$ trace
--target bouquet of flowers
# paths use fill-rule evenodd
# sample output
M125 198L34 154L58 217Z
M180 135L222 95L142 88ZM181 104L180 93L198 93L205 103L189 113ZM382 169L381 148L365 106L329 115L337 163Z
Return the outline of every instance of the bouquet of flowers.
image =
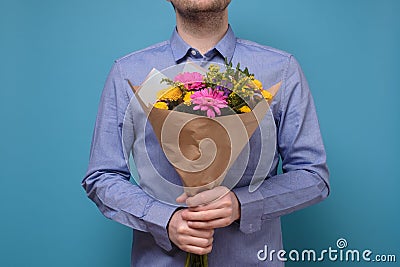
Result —
M280 82L265 90L261 82L254 77L247 68L241 71L239 63L236 67L226 61L224 66L212 64L205 70L192 63L186 63L185 69L190 71L181 71L171 79L155 70L150 73L147 80L140 87L135 87L128 81L144 111L147 115L156 136L167 158L179 175L187 195L192 196L202 191L213 188L221 184L230 168L264 117L269 108L268 104L280 88ZM188 253L185 266L208 266L207 255L201 256Z

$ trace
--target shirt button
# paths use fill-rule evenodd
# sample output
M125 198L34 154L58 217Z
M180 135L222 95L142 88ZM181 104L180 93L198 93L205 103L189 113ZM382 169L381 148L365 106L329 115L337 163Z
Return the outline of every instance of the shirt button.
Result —
M191 54L194 56L198 54L197 53L195 50L191 50Z

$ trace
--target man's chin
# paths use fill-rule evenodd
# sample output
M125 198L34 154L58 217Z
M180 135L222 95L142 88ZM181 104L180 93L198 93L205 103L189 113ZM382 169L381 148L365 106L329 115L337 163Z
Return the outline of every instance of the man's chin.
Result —
M177 0L173 1L175 8L182 14L184 14L190 16L190 13L218 13L222 12L226 9L230 2L230 0Z

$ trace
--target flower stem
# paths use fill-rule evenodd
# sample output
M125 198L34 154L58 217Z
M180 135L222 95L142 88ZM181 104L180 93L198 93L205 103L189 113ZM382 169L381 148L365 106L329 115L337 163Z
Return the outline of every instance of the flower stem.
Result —
M205 255L198 255L190 253L187 253L187 255L184 267L208 267L208 258L207 254Z

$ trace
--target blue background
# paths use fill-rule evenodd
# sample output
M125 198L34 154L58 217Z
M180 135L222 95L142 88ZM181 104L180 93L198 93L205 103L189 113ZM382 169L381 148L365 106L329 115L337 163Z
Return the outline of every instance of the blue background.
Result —
M131 229L103 218L93 203L87 199L80 183L87 166L91 136L102 86L114 59L130 52L169 38L175 24L173 10L166 1L102 0L36 1L2 0L0 6L0 119L1 123L0 140L0 266L129 266ZM351 249L371 249L374 253L395 254L400 262L399 170L400 98L398 78L400 53L400 2L396 0L266 0L233 0L230 9L230 21L236 34L241 37L292 52L300 62L311 86L317 107L331 172L332 194L326 201L283 218L284 243L287 250L307 248L319 250L335 247L336 240L341 237L346 238ZM336 262L311 263L289 263L288 266L332 266L365 265ZM392 264L370 263L371 266L396 266Z

